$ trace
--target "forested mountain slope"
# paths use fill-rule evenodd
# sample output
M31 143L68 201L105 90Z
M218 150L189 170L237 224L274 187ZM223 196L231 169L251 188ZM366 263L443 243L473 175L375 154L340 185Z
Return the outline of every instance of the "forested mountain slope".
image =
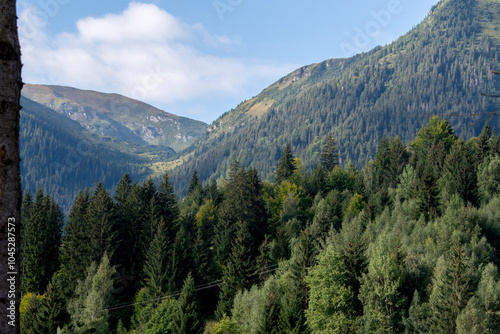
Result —
M90 133L79 124L63 115L23 97L21 101L22 106L20 122L20 132L21 169L23 188L25 192L29 190L34 193L38 188L49 193L65 211L69 209L78 191L87 187L93 187L100 179L106 187L113 188L126 172L139 180L153 172L149 168L152 162L168 160L175 153L171 148L161 147L132 145L119 140Z
M204 133L207 127L205 123L165 112L145 103L117 94L109 94L93 91L75 89L70 87L37 85L26 84L23 89L22 94L26 97L54 110L81 124L84 128L93 133L118 139L135 145L160 145L170 147L177 151L187 147L197 139L200 135Z
M333 59L301 68L273 84L257 96L224 114L209 127L209 131L183 153L183 164L172 172L172 179L177 188L184 194L190 176L196 168L201 179L225 177L232 161L238 160L244 167L253 166L264 179L273 179L273 172L285 144L289 143L308 168L316 163L320 149L328 133L332 133L338 145L340 158L344 161L350 160L360 167L374 152L383 135L399 135L406 144L414 137L418 129L431 115L452 113L471 114L499 111L498 101L481 96L481 92L494 91L494 79L490 71L500 66L500 0L443 0L433 7L427 18L419 25L393 43L347 59ZM488 119L492 127L498 129L499 118L476 117L447 117L458 135L468 139L477 134Z

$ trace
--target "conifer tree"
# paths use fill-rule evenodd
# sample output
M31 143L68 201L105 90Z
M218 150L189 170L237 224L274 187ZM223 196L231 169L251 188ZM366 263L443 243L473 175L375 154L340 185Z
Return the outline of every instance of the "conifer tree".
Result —
M315 264L319 249L318 241L313 236L308 227L300 233L298 238L293 241L292 251L292 255L290 259L283 263L282 272L279 282L281 292L280 306L278 319L280 333L309 333L306 323L305 311L307 307L307 287L305 279L308 269Z
M160 214L159 211L160 209L158 203L158 192L151 178L149 178L141 185L139 195L140 201L139 226L138 230L139 238L138 242L140 251L138 257L138 265L141 269L145 262L147 252L149 251L149 247L155 236L158 228L159 218Z
M434 287L429 301L431 305L433 313L432 322L432 328L435 332L450 333L455 333L456 327L456 320L461 311L465 308L469 299L472 295L471 286L473 275L472 269L468 260L468 256L463 247L459 244L455 244L450 251L449 259L441 258L436 266Z
M443 175L441 180L441 186L443 194L450 198L452 194L457 194L465 201L473 204L477 204L477 175L474 160L474 153L467 143L460 139L455 142L445 160L443 168Z
M204 323L201 318L199 303L196 296L194 280L190 272L184 281L180 296L177 301L176 305L179 311L176 313L177 317L173 318L177 329L176 333L183 334L202 334L204 331Z
M73 295L76 286L77 280L85 278L86 270L92 261L88 255L90 242L89 235L89 229L88 222L86 218L87 210L90 204L90 194L88 188L83 192L79 192L72 207L67 224L65 225L64 230L60 254L62 270L62 278L64 282L64 294L68 297Z
M461 334L476 333L496 333L500 327L500 281L498 273L498 269L493 263L489 263L483 270L481 279L478 285L477 290L457 319L457 333Z
M320 161L322 169L327 172L331 172L339 163L339 159L338 157L336 145L334 139L330 133L327 137L326 142L322 149L320 156Z
M194 170L191 177L188 189L187 195L189 195L196 191L200 189L202 185L198 177L198 173L197 170Z
M172 293L179 290L182 287L181 284L191 269L192 261L192 249L191 249L193 242L191 231L188 231L186 226L183 223L177 233L173 244L170 248L169 261L169 267L168 271L169 275L168 280L168 292Z
M169 232L177 225L177 221L179 217L179 212L178 201L176 196L172 185L169 179L167 171L162 178L162 180L158 189L158 198L159 210L160 214L163 218L166 226L165 227Z
M91 261L99 262L106 251L111 258L113 256L116 249L116 236L117 234L114 208L114 204L108 192L103 185L101 181L96 185L87 210L86 217L88 221L88 230L90 247L88 255Z
M480 165L484 160L491 152L491 147L490 142L492 135L492 130L490 126L487 122L483 127L481 132L475 144L476 154L476 158L475 160L476 166Z
M44 292L52 276L59 267L59 249L61 242L61 232L64 220L61 210L47 194L44 198L41 188L36 194L34 203L30 204L29 193L25 199L25 203L29 206L23 210L25 211L24 216L29 218L24 221L22 234L23 238L22 244L23 264L22 288L25 293L28 292L40 293Z
M167 277L168 273L167 269L168 253L168 248L167 239L165 231L163 219L162 219L158 226L157 232L153 240L150 245L149 251L146 255L146 261L144 267L145 283L150 299L155 299L166 293L167 287Z
M45 294L45 298L42 301L39 314L38 319L43 329L40 333L47 334L56 333L58 328L62 328L67 321L68 315L66 311L66 301L62 292L61 283L59 277L55 275L49 285Z
M276 171L276 184L279 184L284 181L289 179L293 174L296 169L295 157L293 156L290 145L287 144L278 163Z
M255 266L251 248L252 242L246 223L239 223L239 228L231 250L231 254L224 270L223 283L220 294L219 301L216 312L217 316L222 319L224 314L230 314L234 298L237 292L248 287L248 283L252 280L252 276L255 271Z

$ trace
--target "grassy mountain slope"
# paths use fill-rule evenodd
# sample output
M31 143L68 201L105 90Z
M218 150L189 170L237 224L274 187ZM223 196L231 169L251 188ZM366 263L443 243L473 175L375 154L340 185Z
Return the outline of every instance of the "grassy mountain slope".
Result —
M280 80L255 97L223 115L209 127L209 131L183 153L184 163L172 171L178 190L184 191L193 170L197 169L202 179L225 176L229 166L236 159L245 166L254 166L264 178L272 179L274 169L286 143L290 143L294 152L309 168L315 164L327 134L332 133L338 144L340 157L360 165L374 155L377 146L383 135L400 135L405 142L410 141L430 115L456 113L466 114L499 111L499 102L481 96L481 92L494 90L494 79L490 70L500 66L500 0L443 0L433 7L428 17L419 25L393 43L347 59L334 59L301 68ZM486 120L498 130L499 118L476 117L447 117L457 134L466 138L477 135Z
M90 132L122 140L131 144L144 145L160 145L170 147L177 151L187 147L207 129L205 123L167 113L145 103L116 94L108 94L60 86L31 85L27 83L21 93L27 98L49 107L79 123Z
M20 130L21 169L23 189L35 192L40 187L54 198L65 210L69 209L77 192L87 187L93 187L100 179L106 187L112 189L125 173L129 173L134 179L139 180L152 173L151 165L155 162L167 160L176 153L171 149L163 147L134 145L112 138L93 134L84 129L78 122L71 120L49 108L22 97L21 102L22 106L20 122Z

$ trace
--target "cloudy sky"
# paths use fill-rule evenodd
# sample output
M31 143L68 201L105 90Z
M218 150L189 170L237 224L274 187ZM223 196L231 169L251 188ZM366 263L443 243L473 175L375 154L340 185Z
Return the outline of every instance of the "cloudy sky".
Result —
M299 67L332 58L347 57L393 41L423 20L437 0L357 0L353 1L305 0L270 1L258 0L145 0L139 1L117 0L110 1L82 0L18 0L19 27L24 66L23 79L28 83L63 85L119 94L142 100L168 112L204 121L209 123L242 101L251 98L278 79Z

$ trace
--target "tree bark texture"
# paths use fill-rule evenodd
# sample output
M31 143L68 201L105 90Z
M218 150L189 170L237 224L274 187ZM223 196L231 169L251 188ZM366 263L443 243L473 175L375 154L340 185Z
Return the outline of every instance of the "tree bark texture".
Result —
M19 311L20 294L19 289L20 283L19 260L20 246L21 210L22 194L20 173L19 138L20 94L22 86L21 71L20 47L17 29L16 0L0 0L0 334L19 333Z

